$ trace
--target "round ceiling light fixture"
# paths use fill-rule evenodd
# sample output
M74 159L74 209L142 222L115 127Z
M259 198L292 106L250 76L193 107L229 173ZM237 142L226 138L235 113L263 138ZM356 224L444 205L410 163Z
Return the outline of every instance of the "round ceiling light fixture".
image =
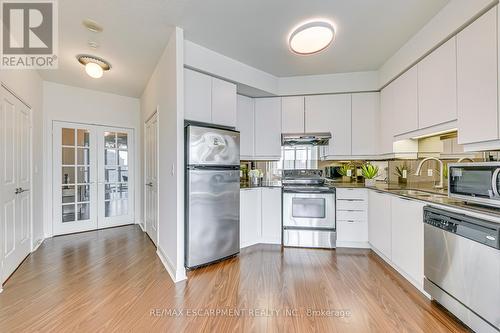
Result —
M79 63L85 66L85 70L88 75L93 78L99 78L103 76L104 71L107 71L111 69L111 65L103 59L95 56L89 55L77 55L77 59Z
M87 18L82 21L82 25L87 29L92 32L97 33L99 33L103 31L103 27L93 20L88 18Z
M298 26L293 30L288 39L289 46L292 52L301 55L310 55L315 54L324 50L333 42L335 35L335 28L330 22L323 20L312 20L314 21L309 21Z

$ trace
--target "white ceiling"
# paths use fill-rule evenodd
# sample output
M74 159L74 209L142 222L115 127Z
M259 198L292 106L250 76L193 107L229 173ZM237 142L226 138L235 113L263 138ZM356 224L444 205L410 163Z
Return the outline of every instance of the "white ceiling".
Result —
M142 0L138 1L116 0L59 1L59 69L42 71L43 78L47 80L135 97L140 96L160 56L174 25L184 28L185 38L215 51L279 77L376 70L450 0L212 0ZM300 22L315 17L330 19L337 27L336 39L330 48L319 54L311 56L299 56L289 52L287 40L290 30ZM90 79L75 59L75 54L90 53L105 58L114 67L99 80ZM104 26L104 32L100 34L89 33L80 23L84 18L91 18ZM87 44L89 40L96 40L101 46L96 50L90 49Z

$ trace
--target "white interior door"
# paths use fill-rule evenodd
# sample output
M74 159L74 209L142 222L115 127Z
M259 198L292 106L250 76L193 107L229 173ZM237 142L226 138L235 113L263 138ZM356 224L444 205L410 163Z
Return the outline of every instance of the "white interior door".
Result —
M156 114L145 123L145 186L144 190L145 196L145 228L147 233L152 241L157 245L158 225L158 193L157 189L158 155L158 146L157 142L158 136L158 125L157 116Z
M105 127L99 127L98 136L98 153L101 158L99 158L98 175L98 192L99 208L98 206L99 217L98 227L102 228L122 225L134 223L134 184L133 180L134 176L134 144L133 131L129 129Z
M53 131L53 199L54 235L66 234L122 225L134 223L133 194L133 132L129 129L116 128L92 125L61 122L54 122Z
M55 235L93 230L97 228L97 156L96 152L97 142L95 126L70 123L55 122L53 126L53 138L54 142L53 151L53 216L54 220L53 229Z
M0 127L0 207L1 263L0 282L3 283L14 271L29 253L31 248L31 198L29 190L31 189L31 120L30 109L2 86L1 92Z

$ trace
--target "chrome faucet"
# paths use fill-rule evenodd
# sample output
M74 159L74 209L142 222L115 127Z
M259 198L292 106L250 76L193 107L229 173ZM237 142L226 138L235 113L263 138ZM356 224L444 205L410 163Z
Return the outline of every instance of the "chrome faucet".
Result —
M457 163L461 163L466 160L470 160L468 161L473 162L475 161L471 158L467 157L464 157L460 158L457 162Z
M443 189L444 187L444 177L443 168L444 170L443 162L437 158L433 157L430 157L423 159L419 164L416 171L415 176L420 176L422 167L425 162L430 160L434 160L438 162L439 162L440 170L439 169L440 175L440 179L439 184L434 188Z

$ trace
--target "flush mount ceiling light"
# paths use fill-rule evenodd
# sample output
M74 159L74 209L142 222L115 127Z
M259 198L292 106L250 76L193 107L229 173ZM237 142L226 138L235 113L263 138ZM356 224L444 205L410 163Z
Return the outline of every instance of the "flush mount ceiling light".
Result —
M91 19L87 18L82 21L82 25L90 31L95 33L99 33L103 31L103 27L100 25L95 21Z
M308 55L315 54L324 50L331 44L335 36L335 28L330 22L322 20L314 20L302 24L295 28L290 35L288 41L291 50L295 53L301 55Z
M99 78L103 76L103 72L111 69L111 65L103 59L95 56L89 55L77 55L77 59L81 64L85 66L85 70L88 75L93 78Z

